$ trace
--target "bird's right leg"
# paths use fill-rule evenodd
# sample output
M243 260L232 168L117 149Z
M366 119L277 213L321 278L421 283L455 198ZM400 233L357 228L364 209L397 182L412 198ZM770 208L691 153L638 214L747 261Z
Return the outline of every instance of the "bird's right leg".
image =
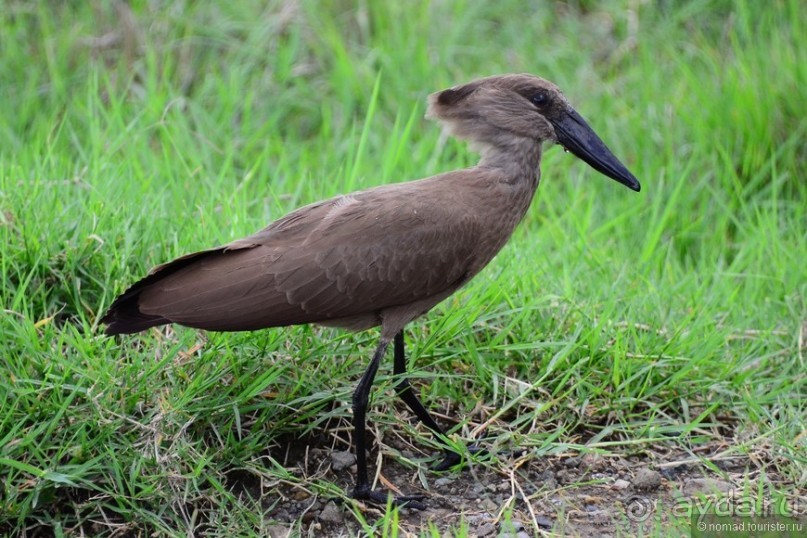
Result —
M437 438L441 440L445 437L445 432L436 422L428 411L419 400L413 390L406 375L406 363L403 331L399 331L394 338L394 375L396 379L395 389L397 394L424 425L434 432ZM462 456L449 448L444 448L444 459L432 467L434 471L444 471L462 462Z
M354 442L356 453L356 484L351 496L357 499L369 501L380 504L386 504L389 494L373 490L370 483L367 465L366 428L366 413L369 401L369 394L381 360L388 346L388 340L382 338L375 351L371 362L358 384L353 394L352 402L353 406ZM397 505L405 505L411 508L424 509L424 505L418 501L422 500L423 496L401 496L393 498L393 503Z

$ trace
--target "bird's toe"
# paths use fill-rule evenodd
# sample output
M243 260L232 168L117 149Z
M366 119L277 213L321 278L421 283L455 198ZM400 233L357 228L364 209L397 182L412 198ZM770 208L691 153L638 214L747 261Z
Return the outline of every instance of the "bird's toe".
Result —
M425 510L427 505L423 502L426 496L419 495L395 496L386 491L374 490L368 487L362 488L358 487L353 490L351 496L355 499L371 503L377 505L386 505L389 501L393 506L404 507L419 510Z

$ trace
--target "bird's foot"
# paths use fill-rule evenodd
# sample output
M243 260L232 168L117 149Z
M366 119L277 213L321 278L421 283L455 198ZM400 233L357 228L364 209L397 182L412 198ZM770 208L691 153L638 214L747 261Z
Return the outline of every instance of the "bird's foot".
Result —
M467 448L468 453L475 456L480 459L489 459L494 456L519 457L526 452L524 449L519 449L504 451L493 453L488 450L477 445L472 445ZM459 453L449 450L445 450L443 459L431 467L432 471L439 472L446 471L464 462L464 457Z
M386 505L390 500L393 506L402 507L418 510L425 510L427 505L423 502L426 497L422 495L394 496L387 492L370 489L369 485L364 487L355 487L351 495L355 499L368 502L377 505Z
M449 450L445 450L443 459L435 464L431 466L431 470L437 472L442 472L450 469L463 463L464 459L460 453ZM473 445L468 447L468 452L472 454L479 452L479 447Z

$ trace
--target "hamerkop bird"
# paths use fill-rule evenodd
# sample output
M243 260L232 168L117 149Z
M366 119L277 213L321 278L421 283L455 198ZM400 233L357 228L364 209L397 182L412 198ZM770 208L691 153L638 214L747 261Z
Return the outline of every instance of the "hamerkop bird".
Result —
M353 417L357 470L354 498L384 503L388 495L370 488L366 457L365 420L370 388L389 343L394 341L394 368L397 393L419 419L442 439L443 431L419 401L406 379L403 327L458 290L484 268L503 247L526 212L539 183L539 168L544 142L557 143L605 175L638 192L641 184L605 145L554 84L527 74L487 77L430 95L427 116L442 122L454 136L468 140L482 156L477 166L415 181L387 185L336 197L300 208L250 236L219 247L187 255L157 267L116 299L103 319L107 334L133 333L169 322L210 331L240 331L312 323L359 331L380 325L380 341L353 395ZM459 455L447 449L445 459L436 468L443 469L460 462ZM416 497L398 497L396 503L415 502Z

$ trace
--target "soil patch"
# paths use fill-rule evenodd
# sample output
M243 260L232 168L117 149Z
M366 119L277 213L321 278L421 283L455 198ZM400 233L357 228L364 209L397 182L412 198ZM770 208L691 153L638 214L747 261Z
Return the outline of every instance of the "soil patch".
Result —
M370 453L371 472L376 468L376 487L404 495L423 494L426 510L400 509L400 536L417 536L432 524L442 535L451 536L451 530L464 524L469 536L526 538L531 536L552 535L592 537L637 535L659 525L686 533L690 526L686 513L702 513L720 499L738 499L751 483L762 479L747 456L724 457L726 445L719 442L698 447L698 458L673 446L658 446L659 451L628 455L569 452L548 456L525 453L516 457L498 456L487 461L468 461L463 468L437 474L427 469L430 463L439 461L439 454L419 454L409 445L392 443ZM363 535L353 510L369 521L382 516L387 508L339 498L322 491L322 483L331 483L349 492L353 484L353 458L346 440L319 437L293 441L278 447L273 458L295 476L304 478L298 483L278 483L269 491L264 488L260 500L272 522L269 528L273 537L304 535L330 537ZM242 473L231 485L253 495L261 490ZM776 476L765 474L766 487L777 480ZM799 502L790 500L790 510Z

